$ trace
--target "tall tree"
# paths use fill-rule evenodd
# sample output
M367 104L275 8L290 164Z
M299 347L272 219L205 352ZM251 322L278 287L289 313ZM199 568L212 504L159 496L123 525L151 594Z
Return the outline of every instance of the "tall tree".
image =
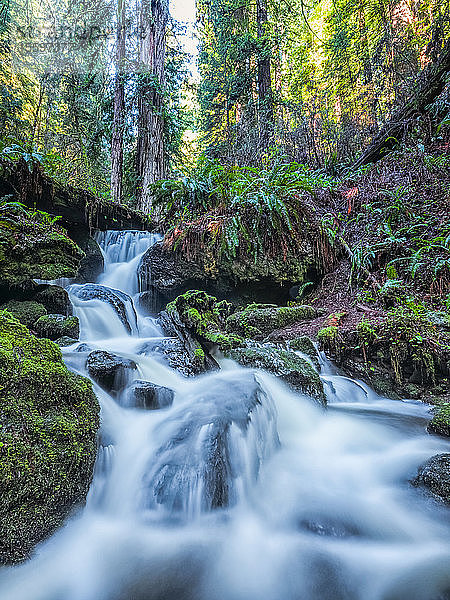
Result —
M123 161L124 149L123 144L124 140L125 118L125 72L126 38L126 9L125 0L118 0L117 5L117 26L115 66L114 97L114 108L111 149L111 197L114 202L121 203L123 198Z
M267 0L257 0L257 35L259 46L257 72L258 102L259 103L258 110L260 138L261 146L266 149L273 139L274 127L273 101L272 94L271 69L271 50L266 29L268 21L267 8Z
M164 97L166 42L166 32L169 14L169 5L168 0L142 0L140 14L140 33L139 56L140 70L138 92L138 132L136 161L137 165L138 184L137 195L138 208L145 212L150 212L152 208L151 184L166 176L166 160L164 142Z

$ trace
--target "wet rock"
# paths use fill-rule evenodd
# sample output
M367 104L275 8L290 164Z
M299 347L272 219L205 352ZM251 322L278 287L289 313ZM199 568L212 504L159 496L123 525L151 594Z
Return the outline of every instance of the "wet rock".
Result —
M98 383L102 387L109 392L115 392L119 391L125 387L132 372L137 369L137 364L133 361L105 351L97 350L90 353L87 360L86 365L87 370L92 379Z
M91 352L93 351L92 347L85 343L80 343L75 350L75 352L80 353Z
M279 348L273 345L267 344L262 345L254 343L249 343L247 347L243 347L230 350L226 355L243 366L252 368L265 370L280 378L291 386L294 390L299 391L311 396L323 405L327 404L322 382L316 371L312 368L309 362L290 351Z
M72 315L72 306L69 299L68 292L62 287L51 285L40 285L38 288L36 293L33 298L34 300L43 304L48 312L52 314L62 314L68 316Z
M269 256L262 254L256 261L253 255L228 258L224 254L219 257L206 247L200 255L193 257L186 256L179 248L175 252L162 243L155 245L147 251L142 260L139 272L143 290L153 288L162 293L170 300L190 289L203 289L214 295L230 298L237 296L255 299L282 302L289 300L289 289L295 283L301 285L306 281L317 278L323 267L322 262L313 249L313 245L305 238L303 251L297 249L293 252L280 251L279 255Z
M109 304L115 311L128 332L131 333L132 329L127 317L126 303L131 302L131 298L126 294L118 290L113 289L97 284L88 283L79 287L75 286L72 289L72 293L81 300L86 301L97 299ZM135 313L133 317L137 318Z
M41 317L47 314L46 308L41 304L35 301L22 301L12 300L1 306L2 310L5 310L12 314L17 320L29 329L33 329L34 323Z
M127 401L133 406L150 410L165 408L169 406L173 403L174 395L174 391L171 389L148 381L138 380L133 382L129 389L127 391Z
M72 236L80 247L85 252L85 257L81 260L77 275L76 282L81 284L95 282L100 274L103 272L104 264L104 258L100 248L96 241L84 231L74 234L72 231Z
M68 317L64 315L56 314L49 314L39 318L34 325L34 328L38 336L48 338L52 340L56 340L63 337L68 337L77 340L79 337L79 321L77 317L73 316Z
M313 341L309 337L305 336L301 336L296 338L289 340L289 347L291 350L300 352L309 358L313 364L316 369L320 369L320 366L318 357L318 353Z
M67 347L77 343L78 340L71 338L67 336L60 337L62 338L57 339L55 343L59 345L61 347Z
M423 486L433 494L433 496L449 505L450 503L450 453L442 453L431 458L420 467L417 476L413 482L414 486Z
M182 342L177 338L164 338L145 343L138 351L139 354L151 354L153 358L159 359L166 365L187 377L191 377L197 375L200 371L197 362L191 359Z

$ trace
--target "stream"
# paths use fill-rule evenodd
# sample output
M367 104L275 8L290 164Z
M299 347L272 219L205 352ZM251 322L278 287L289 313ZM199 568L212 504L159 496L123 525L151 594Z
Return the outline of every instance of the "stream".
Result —
M189 379L169 368L155 350L165 337L155 320L140 305L137 269L144 253L159 237L145 232L101 232L97 238L105 257L105 268L97 283L107 288L105 296L90 284L68 286L75 313L80 318L81 342L62 350L68 367L86 376L85 364L89 351L104 349L134 361L138 367L120 387L126 391L110 395L94 384L101 406L100 449L86 506L37 549L29 562L0 571L0 600L448 600L450 596L450 512L409 484L421 463L437 453L449 451L449 442L425 433L430 409L416 401L393 401L377 396L367 385L342 376L322 354L319 362L329 404L326 412L305 395L294 393L272 375L242 368L224 359L220 370ZM175 390L173 404L156 411L136 407L127 391L134 379L149 381ZM111 303L111 292L120 300L122 318Z

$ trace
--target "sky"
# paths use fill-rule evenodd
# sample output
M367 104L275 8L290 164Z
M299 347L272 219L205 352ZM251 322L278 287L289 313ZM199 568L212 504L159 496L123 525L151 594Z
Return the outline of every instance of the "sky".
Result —
M195 78L198 74L196 60L198 53L197 47L198 41L195 35L195 20L196 15L195 4L195 0L170 0L170 13L174 19L187 25L187 35L179 36L179 40L183 45L186 51L194 57L190 67Z
M181 21L186 21L195 22L195 0L170 0L170 11L172 15L176 20Z

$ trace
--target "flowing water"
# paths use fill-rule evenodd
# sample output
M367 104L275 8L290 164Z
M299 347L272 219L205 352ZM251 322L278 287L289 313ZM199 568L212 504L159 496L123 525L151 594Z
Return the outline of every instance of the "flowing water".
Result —
M125 392L110 395L95 386L102 408L100 447L93 481L85 509L73 517L52 538L40 545L29 563L0 572L0 599L7 600L439 600L450 598L450 512L408 484L420 464L430 456L449 449L448 442L426 434L427 407L414 401L395 402L379 397L365 385L340 375L322 355L321 372L330 405L325 412L307 397L292 392L269 374L244 369L225 359L221 371L189 379L169 369L154 350L164 335L154 320L139 309L137 269L143 253L157 238L138 232L108 232L98 236L105 256L105 270L97 285L69 287L75 313L80 317L82 347L73 346L64 351L66 363L84 374L87 355L92 349L105 349L136 361L137 368L128 379L147 380L176 390L172 406L155 411L132 407Z

